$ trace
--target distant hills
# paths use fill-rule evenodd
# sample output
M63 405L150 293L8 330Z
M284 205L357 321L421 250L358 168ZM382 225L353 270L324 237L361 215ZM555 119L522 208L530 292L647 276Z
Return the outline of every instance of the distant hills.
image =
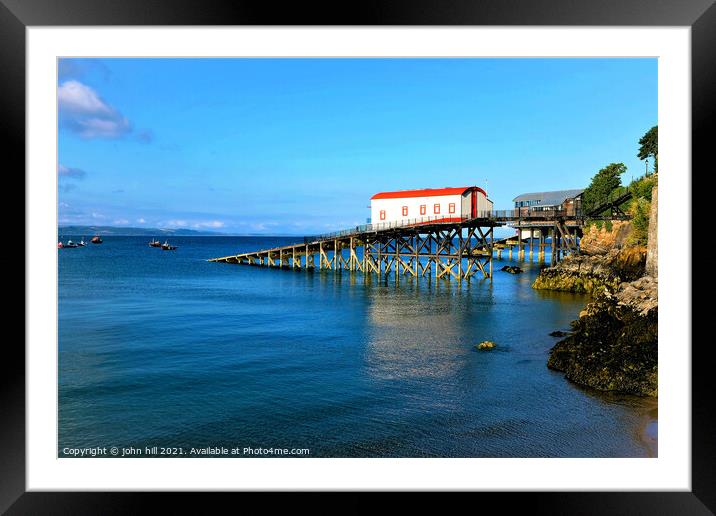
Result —
M89 237L94 235L113 236L153 236L158 238L164 236L220 236L227 235L224 233L209 231L200 231L188 229L168 229L148 228L126 227L102 226L60 226L58 229L58 235L73 235L71 236L83 235Z

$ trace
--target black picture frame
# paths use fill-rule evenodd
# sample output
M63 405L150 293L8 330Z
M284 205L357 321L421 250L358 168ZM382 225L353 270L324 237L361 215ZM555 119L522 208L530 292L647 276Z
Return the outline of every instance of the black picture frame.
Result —
M0 69L4 78L1 98L4 139L15 170L25 170L25 29L30 26L193 25L428 25L679 26L691 26L692 58L692 170L712 170L713 162L707 139L713 133L716 110L716 8L711 0L538 0L436 1L416 0L396 2L370 1L328 4L299 2L278 6L268 2L232 1L162 0L0 0ZM709 514L716 511L716 431L709 383L711 359L709 342L692 347L692 492L528 493L479 493L502 504L528 503L530 512L556 514L677 514ZM5 341L0 380L0 510L9 514L129 514L144 511L148 497L158 498L165 512L183 512L191 508L186 493L157 493L140 496L129 493L91 493L25 492L25 352L15 338ZM339 512L371 510L373 495L361 497L352 493ZM204 508L206 493L202 493L198 503ZM682 215L694 219L689 206ZM312 498L303 497L302 502L313 504ZM668 345L689 345L688 340ZM422 504L422 496L412 498ZM13 250L15 263L19 250ZM452 503L465 503L456 497Z

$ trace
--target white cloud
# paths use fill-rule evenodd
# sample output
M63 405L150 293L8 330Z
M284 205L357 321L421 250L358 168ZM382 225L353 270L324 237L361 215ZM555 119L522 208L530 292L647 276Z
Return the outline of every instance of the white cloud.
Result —
M110 115L115 111L103 102L93 89L75 80L69 80L58 87L58 101L60 108L70 112L97 115L101 114Z
M146 223L146 220L143 218L139 218L135 221L138 223L142 224Z
M129 224L129 220L125 219L116 219L115 221L114 219L114 224L123 225Z
M213 221L207 221L197 222L193 224L194 229L195 228L221 228L225 226L224 222L216 220L211 220Z
M85 138L118 138L132 131L131 125L125 116L102 100L100 96L90 87L75 80L69 80L58 86L58 106L60 122L63 126Z
M218 220L196 220L174 219L158 222L159 227L166 228L183 228L206 229L216 229L225 227L225 222Z
M175 219L173 220L169 220L167 221L163 224L162 225L169 228L182 227L186 227L188 224L187 220Z

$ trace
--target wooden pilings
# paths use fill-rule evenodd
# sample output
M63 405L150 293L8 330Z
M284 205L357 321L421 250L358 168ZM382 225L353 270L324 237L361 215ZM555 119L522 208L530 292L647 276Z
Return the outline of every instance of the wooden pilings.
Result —
M540 224L532 224L516 227L517 239L500 240L496 246L494 238L494 227L501 224L486 222L479 225L457 224L436 224L429 227L398 228L384 231L355 233L271 249L212 259L210 261L301 270L328 270L383 274L387 275L421 277L430 276L440 279L468 280L476 275L491 279L493 272L493 254L502 259L504 249L511 260L517 251L517 260L525 260L526 249L521 235L529 231L529 261L535 260L535 247L538 261L545 262L546 248L550 246L552 263L556 263L568 254L578 252L580 227L573 222L568 223L563 220L554 220Z
M547 225L516 226L516 239L502 240L500 245L495 248L497 259L502 259L504 250L507 249L507 259L512 260L514 256L518 261L534 261L535 256L538 262L546 262L546 251L549 246L552 264L556 264L567 255L579 252L579 237L582 228L572 222L570 226L561 220L556 220ZM521 236L529 230L529 239L523 240ZM526 246L530 246L527 252Z
M534 239L534 228L530 228L530 232L529 251L529 258L531 262L533 259Z
M307 270L311 269L386 274L418 277L433 276L438 279L468 280L477 273L488 279L492 277L492 258L494 246L493 226L473 226L454 224L443 224L428 228L409 228L384 232L360 233L311 242L214 259L210 261ZM318 266L314 259L318 256Z

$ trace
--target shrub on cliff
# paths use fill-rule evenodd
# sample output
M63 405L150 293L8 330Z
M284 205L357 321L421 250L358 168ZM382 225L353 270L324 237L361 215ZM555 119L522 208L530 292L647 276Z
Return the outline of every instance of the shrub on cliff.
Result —
M649 220L651 208L651 203L643 197L637 197L631 204L628 211L632 218L632 230L629 239L629 244L642 245L646 245L648 241Z
M633 181L630 183L629 188L632 192L633 198L643 198L650 202L652 197L652 189L656 181L656 177L652 175L650 176L643 177Z

